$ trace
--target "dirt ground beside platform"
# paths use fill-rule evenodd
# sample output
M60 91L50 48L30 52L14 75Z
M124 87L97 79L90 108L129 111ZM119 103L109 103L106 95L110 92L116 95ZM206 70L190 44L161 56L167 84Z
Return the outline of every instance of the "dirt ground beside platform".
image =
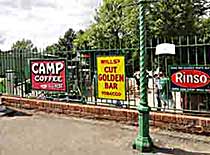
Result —
M40 113L37 113L32 116L25 116L3 117L0 118L0 155L77 155L136 155L141 154L137 151L132 149L132 142L136 136L138 128L124 125L111 121L103 121L91 120L69 117L60 115ZM160 149L155 149L153 153L146 153L149 154L164 154L197 155L210 155L210 138L205 136L201 136L176 132L173 132L151 128L151 136L155 145Z

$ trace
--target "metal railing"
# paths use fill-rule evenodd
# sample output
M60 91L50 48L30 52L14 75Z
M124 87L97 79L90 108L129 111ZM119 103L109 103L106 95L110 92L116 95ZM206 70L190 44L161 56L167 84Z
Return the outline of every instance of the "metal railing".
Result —
M123 108L133 108L135 109L140 100L138 85L138 77L133 76L139 73L139 49L134 47L126 48L125 49L126 43L121 40L120 47L116 46L118 48L108 48L105 46L100 50L100 44L93 49L82 49L75 52L69 51L56 51L50 54L45 51L34 52L28 51L19 51L17 50L0 53L0 92L12 95L25 97L36 98L41 91L35 91L30 89L30 80L29 59L38 58L44 59L47 58L63 58L67 59L68 71L67 79L69 83L67 93L59 93L46 92L46 99L68 102L74 101L89 104L108 106ZM147 75L148 89L148 98L149 106L155 111L190 113L210 113L210 94L207 92L175 92L171 91L168 82L165 83L165 95L158 99L158 90L156 86L156 79L160 72L164 72L165 76L169 78L170 75L168 71L170 65L210 65L210 59L207 58L210 56L210 46L204 38L193 36L194 37L187 36L189 37L181 37L157 39L151 39L147 41L146 52L146 65L148 76ZM96 56L104 56L121 55L125 56L126 92L126 100L122 101L110 99L101 99L97 97L97 79L95 78L97 69L96 66ZM155 46L164 42L176 44L176 55L155 55Z

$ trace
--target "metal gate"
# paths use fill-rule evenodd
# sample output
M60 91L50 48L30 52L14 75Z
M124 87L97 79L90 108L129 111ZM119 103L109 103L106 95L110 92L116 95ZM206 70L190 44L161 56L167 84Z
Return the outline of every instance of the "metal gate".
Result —
M1 79L0 84L2 93L6 93L12 95L32 98L36 98L40 91L34 91L30 89L30 76L28 68L28 60L32 58L63 58L67 59L68 65L67 64L68 73L67 77L68 83L68 91L65 93L57 93L45 92L50 97L47 99L69 102L77 101L81 103L94 104L105 106L119 107L122 108L135 108L140 101L139 92L139 48L125 48L127 44L120 43L118 48L110 49L103 49L99 48L86 50L87 49L79 50L76 53L71 51L62 51L60 56L56 50L55 53L48 54L46 51L40 51L35 53L30 51L16 51L0 52L0 71ZM148 91L148 104L154 111L158 110L161 111L174 112L209 113L210 101L210 97L209 92L197 92L193 91L185 92L170 91L170 80L169 65L196 65L194 66L202 65L206 66L210 65L210 45L205 42L205 38L193 36L187 36L185 37L163 38L158 38L148 39L146 49L146 63ZM121 55L125 56L126 92L126 99L122 101L111 99L102 99L97 97L97 79L96 56L106 56ZM175 55L156 55L155 53L157 45L163 43L172 43L176 45ZM157 78L163 75L167 79L162 81L164 89L164 95L159 103L157 84ZM11 70L14 74L11 87L5 83L6 78L6 74L8 70Z

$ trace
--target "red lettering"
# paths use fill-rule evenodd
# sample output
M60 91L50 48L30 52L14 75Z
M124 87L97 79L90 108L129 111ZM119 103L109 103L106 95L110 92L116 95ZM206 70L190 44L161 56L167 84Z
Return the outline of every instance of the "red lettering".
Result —
M102 91L102 94L108 96L120 96L123 95L119 92L114 92Z
M101 60L101 64L116 64L120 63L120 59L115 59L111 60Z
M101 64L105 64L106 62L106 60L101 60Z
M105 73L116 73L116 71L117 67L105 67L104 70Z
M120 82L124 82L124 75L122 74L99 74L98 76L98 80L101 81L105 81Z
M106 81L105 85L105 89L118 89L118 84L116 83L107 83Z

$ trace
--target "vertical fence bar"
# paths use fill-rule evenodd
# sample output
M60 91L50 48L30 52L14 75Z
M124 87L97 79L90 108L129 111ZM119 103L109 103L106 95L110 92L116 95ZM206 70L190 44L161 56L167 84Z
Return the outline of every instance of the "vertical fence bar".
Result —
M159 66L160 64L160 58L158 54L158 67L161 67ZM157 41L157 45L160 44L160 41L158 37Z
M157 60L157 64L158 62L156 70L159 69L159 72L156 74L159 74L160 70L160 56L158 54L157 58L158 56ZM159 111L159 109L162 109L162 104L160 103L159 105L159 102L157 106ZM161 43L161 42L159 38L157 38L156 46L157 45Z
M93 74L94 84L94 89L93 87L94 91L94 102L96 106L97 104L97 89L98 91L97 87L98 89L97 76L97 65L96 61L97 63L96 53L94 50L93 57L94 55L93 61L94 59L94 74L93 72L94 76Z
M198 52L197 41L197 37L196 35L194 39L195 41L195 53L196 65L198 65Z
M13 50L12 52L13 54L12 55L14 60L14 64L15 76L15 94L17 97L18 93L18 77L19 69L18 71L19 66L17 62L18 60L17 56L16 55L16 50Z
M3 60L4 62L3 56L3 52L0 52L0 56L1 60L0 65L1 63L1 70L0 68L1 72L1 76L3 77Z
M182 50L182 46L181 48L182 42L182 38L183 37L179 36L179 42L178 40L179 44L179 65L183 64L182 63L182 52L183 54ZM175 103L175 110L177 108L176 101ZM182 92L180 92L180 97L182 97ZM184 104L184 100L183 98L183 102ZM185 105L183 105L182 110L184 106ZM180 100L179 102L181 102Z
M136 89L136 81L135 81L134 86L132 84L133 81L131 80L131 87L129 82L129 99L131 102L132 100L130 100L131 96L132 96L132 93L135 93L135 89ZM135 73L135 60L134 59L132 59L133 74ZM136 104L136 99L134 99L134 105L135 107L138 105ZM136 49L138 54L138 49ZM133 78L133 75L132 75L132 78ZM135 51L136 52L136 51ZM133 88L134 87L134 88ZM134 90L133 89L134 89ZM130 94L131 93L131 94Z
M179 47L179 64L181 64L182 60L182 51L181 47ZM179 35L179 46L181 46L182 42L182 39Z
M124 73L125 71L124 75L125 73L125 80L124 78L126 84L126 82L127 73L126 69L126 65L128 61L127 58L127 53L124 49L120 48L120 53L119 54L124 56L125 58L125 63L124 61L125 65L124 63L125 67ZM122 101L124 106L128 107L129 105L129 103L128 103L124 100ZM125 92L126 90L126 85L125 86ZM125 93L125 97L126 99L126 95ZM121 40L121 39L120 38L120 40ZM126 62L126 60L127 60L127 61ZM126 103L126 104L125 105L125 103Z
M154 76L154 59L153 54L154 56L153 49L153 40L151 37L150 42L150 48L151 52L150 50L151 54L151 63L152 77L151 76L152 80L152 93L153 107L157 107L156 106L155 102L156 104L155 94L156 96L155 91L155 87L153 86L156 86L155 83L154 79L155 81ZM149 83L149 80L148 81Z
M189 66L190 62L190 57L189 44L190 46L189 41L189 36L187 36L187 62Z
M23 66L23 50L20 50L20 72L21 82L20 80L21 86L21 97L23 97L24 96L23 91L23 75L21 74L23 74L22 70Z
M83 85L85 85L85 81L83 69L83 64L84 60L83 62L83 56L82 55L84 54L80 54L79 63L79 78L80 76L79 80L80 78L79 82L79 86L81 90L81 95L83 98L86 94L85 90L86 88L84 87L87 87ZM98 42L99 44L101 43L99 42Z
M187 38L187 64L190 65L190 52L189 47L190 49L189 44L190 46L189 39L190 39L188 35ZM189 108L191 111L191 102L190 97L191 99L191 94L187 92L186 91L187 97L187 101L186 99L187 104L186 102L187 107L185 107L185 109Z
M206 54L207 56L206 46L205 44L203 48L204 58L204 65L207 65L207 57Z
M88 87L88 94L87 101L88 103L89 99L90 99L92 103L92 77L91 79L92 75L92 66L91 57L90 59L91 54L92 53L88 52L86 58L87 56L86 60L88 60L89 65L88 63L89 68L88 66L88 72L89 76L88 79L88 83L89 87L88 85L89 89Z

